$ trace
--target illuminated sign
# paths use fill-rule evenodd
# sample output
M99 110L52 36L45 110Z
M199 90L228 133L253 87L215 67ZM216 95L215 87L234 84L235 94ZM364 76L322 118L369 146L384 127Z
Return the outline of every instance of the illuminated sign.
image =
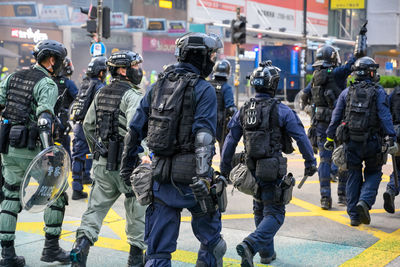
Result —
M48 38L48 37L47 33L41 33L39 29L35 31L32 30L32 28L29 28L25 31L20 29L14 28L12 28L11 31L11 37L23 39L34 39L32 40L36 43L43 40L47 40Z
M184 21L168 21L168 32L171 33L182 33L186 32L186 22Z
M159 6L160 8L164 8L171 9L172 7L172 1L160 0L159 2Z
M148 21L147 30L149 31L156 32L154 31L165 32L166 30L166 20L164 19L148 19Z
M365 7L365 0L331 0L331 9L364 9Z

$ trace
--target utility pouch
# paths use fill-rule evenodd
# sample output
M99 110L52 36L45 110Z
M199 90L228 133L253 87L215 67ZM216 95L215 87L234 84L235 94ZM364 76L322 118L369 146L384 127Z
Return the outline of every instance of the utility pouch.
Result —
M29 130L28 140L27 147L30 150L35 150L36 148L36 142L39 136L39 130L37 126L36 125L32 125Z
M153 185L152 172L150 164L142 164L135 168L130 178L134 194L135 194L136 198L140 205L144 206L150 204L153 200L153 194L152 187Z
M261 130L258 130L254 131L247 131L246 134L245 142L246 152L250 158L258 159L264 157L269 156L270 152L268 149L270 146L270 135L266 133L266 131Z
M247 164L239 163L238 165L234 167L230 173L229 178L232 182L234 187L238 189L241 192L253 196L257 194L258 189L258 185L255 178L254 177L251 172L246 165Z
M10 130L11 128L11 124L7 121L3 121L0 126L0 153L8 154L9 136Z
M274 158L266 158L257 160L256 165L255 177L265 182L270 182L274 181L278 178L279 166L279 162L277 158L273 157Z
M10 146L17 148L25 148L27 145L28 136L28 132L27 128L23 125L16 125L12 126L10 131L9 138Z
M325 107L316 107L315 110L315 119L320 122L324 122L329 123L331 119L332 112L329 108Z
M338 127L336 131L336 138L339 144L340 144L344 143L348 141L350 136L349 135L349 130L347 126L346 122L342 122Z
M188 153L186 154L180 154L174 155L172 159L171 172L172 178L174 182L176 182L186 184L192 184L193 182L192 178L196 176L196 155L193 153Z
M279 165L278 174L279 178L285 176L287 172L287 158L283 157L278 157Z
M151 115L149 119L148 128L149 133L147 138L148 140L148 145L151 150L156 153L160 154L160 153L164 156L171 156L174 152L174 140L176 128L173 122L170 118L166 117Z
M107 161L106 166L106 170L111 171L116 171L117 169L117 164L119 145L120 141L119 143L117 140L111 140L109 141L108 150Z
M171 163L171 159L172 158L168 157L155 156L152 161L151 166L152 172L152 176L154 180L160 183L170 183L170 178L169 180L170 175Z

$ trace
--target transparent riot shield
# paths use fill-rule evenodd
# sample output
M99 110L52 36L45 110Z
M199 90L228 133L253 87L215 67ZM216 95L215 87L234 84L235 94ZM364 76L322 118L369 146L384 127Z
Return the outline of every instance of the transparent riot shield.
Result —
M48 148L39 153L32 161L29 165L26 171L21 185L20 194L21 204L24 209L34 213L43 211L47 207L51 206L57 199L68 187L68 177L71 169L70 162L70 158L66 150L61 146L57 146L56 145Z

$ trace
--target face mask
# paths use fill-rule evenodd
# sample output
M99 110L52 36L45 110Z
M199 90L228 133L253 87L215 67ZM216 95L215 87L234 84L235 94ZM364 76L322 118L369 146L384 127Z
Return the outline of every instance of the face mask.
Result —
M205 65L202 70L202 76L204 77L208 77L211 73L215 64L215 62L214 62L207 57Z
M141 68L137 69L133 68L128 68L126 72L126 76L128 80L132 82L133 84L138 85L139 85L141 81L143 76L143 72Z

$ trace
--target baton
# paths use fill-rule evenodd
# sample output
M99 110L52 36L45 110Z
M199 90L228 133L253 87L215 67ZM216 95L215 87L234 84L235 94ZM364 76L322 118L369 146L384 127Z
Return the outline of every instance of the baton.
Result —
M299 190L301 188L309 176L305 175L300 182L298 186Z
M394 176L394 180L396 191L399 187L398 178L398 173L396 161L395 156L394 154L391 154L393 167Z

